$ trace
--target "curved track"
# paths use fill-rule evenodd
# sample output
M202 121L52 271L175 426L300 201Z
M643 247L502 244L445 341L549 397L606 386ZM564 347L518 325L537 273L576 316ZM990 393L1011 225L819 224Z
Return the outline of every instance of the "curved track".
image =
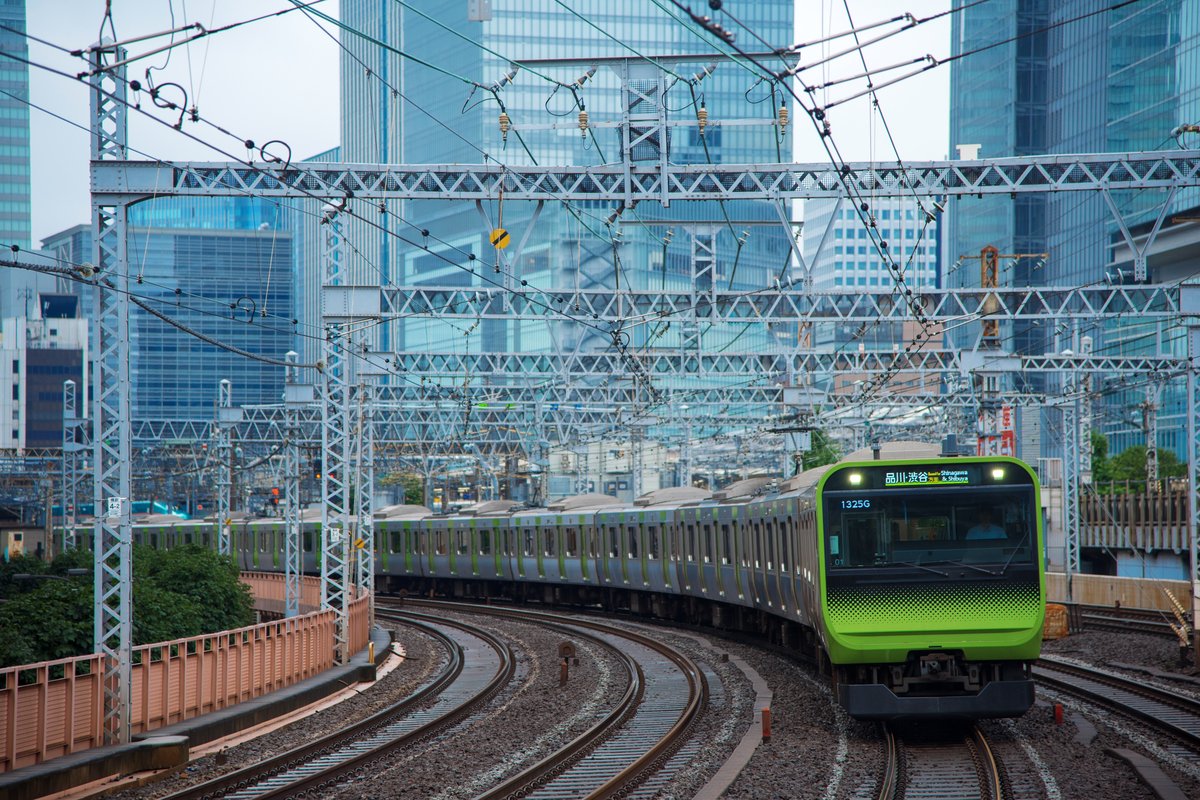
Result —
M483 613L544 625L578 636L585 635L622 654L631 670L631 685L619 706L588 731L547 758L480 796L489 800L513 797L543 798L582 797L594 798L650 796L673 775L672 756L684 746L690 726L701 716L707 702L707 687L700 668L683 654L647 636L594 621L539 612L490 607L436 604L439 608L454 607L473 613Z
M985 736L976 726L970 726L959 739L944 737L936 740L899 733L891 726L883 726L885 764L877 795L880 800L943 800L948 797L975 800L1003 800L1007 795L999 762Z
M377 616L417 627L443 645L449 654L448 664L436 677L408 698L358 723L291 751L169 796L173 800L194 800L223 797L231 800L288 797L329 786L349 776L366 772L374 760L413 744L458 722L498 692L512 678L516 661L509 648L489 633L459 622L439 620L416 614L380 610Z
M1175 639L1176 635L1172 628L1175 619L1170 613L1152 609L1122 608L1105 606L1083 605L1079 608L1081 620L1086 629L1108 630L1126 633L1139 633Z
M1200 760L1200 701L1175 693L1142 684L1130 679L1043 655L1033 670L1034 677L1039 683L1140 720L1169 735L1178 745L1167 749L1194 762Z

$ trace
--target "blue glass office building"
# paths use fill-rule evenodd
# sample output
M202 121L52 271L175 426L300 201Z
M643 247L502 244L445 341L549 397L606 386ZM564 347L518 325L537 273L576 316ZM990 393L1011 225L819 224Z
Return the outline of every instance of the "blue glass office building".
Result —
M222 348L134 307L131 311L131 340L132 408L135 419L204 420L213 418L219 380L232 380L234 405L281 402L284 381L283 368L247 357L246 353L282 360L296 342L292 235L277 204L258 198L163 198L131 207L128 249L137 295L188 330L229 347ZM76 264L92 260L90 227L79 226L47 238L43 247Z
M1016 37L1020 38L953 62L951 76L950 147L978 144L983 158L1040 153L1128 152L1175 148L1170 132L1179 124L1200 122L1200 6L1187 0L1148 0L1081 19L1076 18L1108 7L1102 0L999 0L977 5L955 0L954 7L971 6L951 17L954 55ZM976 254L989 243L1005 253L1048 253L1042 267L1035 258L1002 261L1001 284L1071 286L1131 280L1132 258L1105 200L1096 194L1063 193L1046 195L954 200L949 211L947 246L949 260ZM1076 331L1066 326L1027 326L1005 331L1014 352L1033 353L1079 347L1078 336L1092 336L1095 352L1127 355L1181 353L1183 344L1179 327L1124 320L1115 325L1084 324ZM1193 223L1171 221L1200 205L1196 189L1177 193L1167 210L1165 225L1149 261L1150 281L1177 281L1193 271L1200 249L1200 236ZM1104 384L1105 399L1093 408L1094 426L1110 435L1113 452L1144 440L1132 419L1144 392ZM1146 235L1166 196L1160 192L1114 193L1112 199L1133 236ZM1159 444L1183 452L1182 398L1177 386L1166 388L1160 409ZM951 274L950 285L979 285L978 259ZM1057 455L1061 433L1047 428L1042 439L1042 455ZM1030 379L1026 386L1055 390L1058 381Z
M571 95L536 73L570 84L589 69L588 58L696 54L697 60L674 68L687 79L705 68L716 53L710 40L670 7L629 0L579 6L579 15L550 0L493 0L489 3L383 2L379 0L343 0L340 18L350 27L401 48L414 58L404 59L347 32L340 38L354 54L342 56L342 142L337 158L343 162L559 164L596 165L620 161L619 129L597 126L582 134ZM760 289L790 269L790 245L774 207L756 203L678 203L669 208L645 203L623 212L610 228L605 222L616 209L611 204L547 203L519 260L511 264L512 281L563 293L602 286L678 290L692 286L693 254L691 230L716 237L718 266L713 277L721 288ZM347 221L350 279L401 286L490 286L496 254L485 237L501 216L516 245L532 215L533 204L496 199L477 208L470 202L405 202L361 209L370 222ZM673 128L666 147L673 163L744 163L792 161L791 136L770 125L780 101L761 84L749 93L756 76L732 62L723 62L696 87L696 103L683 80L668 94L668 115L692 121L701 100L712 121L756 117L763 125L709 127L703 140L693 128ZM375 347L395 351L544 352L555 348L608 351L612 337L570 323L518 322L485 319L465 337L461 328L422 317L380 327ZM738 16L765 40L783 45L793 40L792 0L747 3ZM621 82L612 68L600 65L579 93L593 122L618 120L622 112ZM764 326L717 325L704 329L704 349L754 350L782 346ZM579 57L580 64L526 67L499 91L513 128L505 136L500 129L498 104L468 82L489 86L502 80L515 61ZM631 325L631 345L679 349L683 326ZM319 249L309 233L305 238L302 272L309 295L320 282ZM633 81L657 80L654 66L640 62ZM634 158L658 159L658 141L635 150ZM310 204L299 225L312 229L315 204ZM485 266L471 275L467 254L474 254ZM613 231L621 270L614 269Z
M28 58L27 42L22 34L0 28L0 242L29 248L31 237L29 109L29 77L27 64L2 56L6 52L23 59ZM0 0L0 25L19 31L25 31L25 0Z

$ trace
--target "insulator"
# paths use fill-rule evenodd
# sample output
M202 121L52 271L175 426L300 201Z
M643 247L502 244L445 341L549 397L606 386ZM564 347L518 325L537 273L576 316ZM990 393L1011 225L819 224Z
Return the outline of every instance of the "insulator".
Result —
M588 128L588 113L585 109L581 109L578 116L578 126L581 132L581 135L585 136Z
M778 116L778 123L782 131L785 130L789 123L789 110L786 104L782 104L779 109Z
M506 142L508 133L511 127L511 121L509 115L505 112L501 112L499 116L499 126L502 136L502 140Z
M703 137L708 120L708 112L703 103L697 113L697 117L699 134Z

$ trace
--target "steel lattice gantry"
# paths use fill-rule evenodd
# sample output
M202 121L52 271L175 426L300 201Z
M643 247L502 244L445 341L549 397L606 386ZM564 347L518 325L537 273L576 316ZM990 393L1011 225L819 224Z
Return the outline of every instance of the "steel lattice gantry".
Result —
M129 742L132 674L131 550L132 544L130 458L131 454L130 401L129 276L126 233L128 203L93 195L93 262L99 276L94 294L96 305L93 330L93 442L95 525L94 536L95 648L103 657L103 727L105 743ZM126 159L127 131L124 71L105 72L106 64L124 61L124 50L101 46L92 51L91 108L91 155L93 168Z
M1200 185L1200 151L1171 151L1127 154L1042 155L980 161L911 162L903 166L851 163L840 169L827 163L743 165L711 164L670 165L616 164L603 166L403 165L253 165L241 163L173 164L135 160L92 166L92 193L125 197L207 196L313 197L331 199L355 197L377 200L423 199L494 200L501 191L509 200L600 201L625 203L709 200L779 200L845 196L848 190L873 196L908 195L941 196L1139 189Z

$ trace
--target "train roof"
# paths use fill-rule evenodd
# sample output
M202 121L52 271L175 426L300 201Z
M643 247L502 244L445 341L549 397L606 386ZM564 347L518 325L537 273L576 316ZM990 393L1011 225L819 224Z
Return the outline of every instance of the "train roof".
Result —
M712 499L722 503L745 502L756 496L765 494L777 479L769 477L754 477L734 482L712 494Z
M695 487L670 487L648 492L635 499L634 506L641 508L671 505L682 505L697 504L712 497L711 493L706 490Z
M427 506L408 504L397 504L383 507L375 511L373 517L378 520L415 519L431 516L433 512Z
M941 456L941 449L939 445L925 442L913 441L880 442L879 447L879 455L876 459L874 447L870 446L856 450L840 459L838 463L878 460L889 460L924 459L937 458Z
M586 493L562 498L549 504L548 509L555 512L572 512L592 510L615 505L621 505L622 501L615 497L608 495L596 493Z
M469 505L448 516L478 517L485 516L509 516L522 508L522 503L511 500L488 500Z

